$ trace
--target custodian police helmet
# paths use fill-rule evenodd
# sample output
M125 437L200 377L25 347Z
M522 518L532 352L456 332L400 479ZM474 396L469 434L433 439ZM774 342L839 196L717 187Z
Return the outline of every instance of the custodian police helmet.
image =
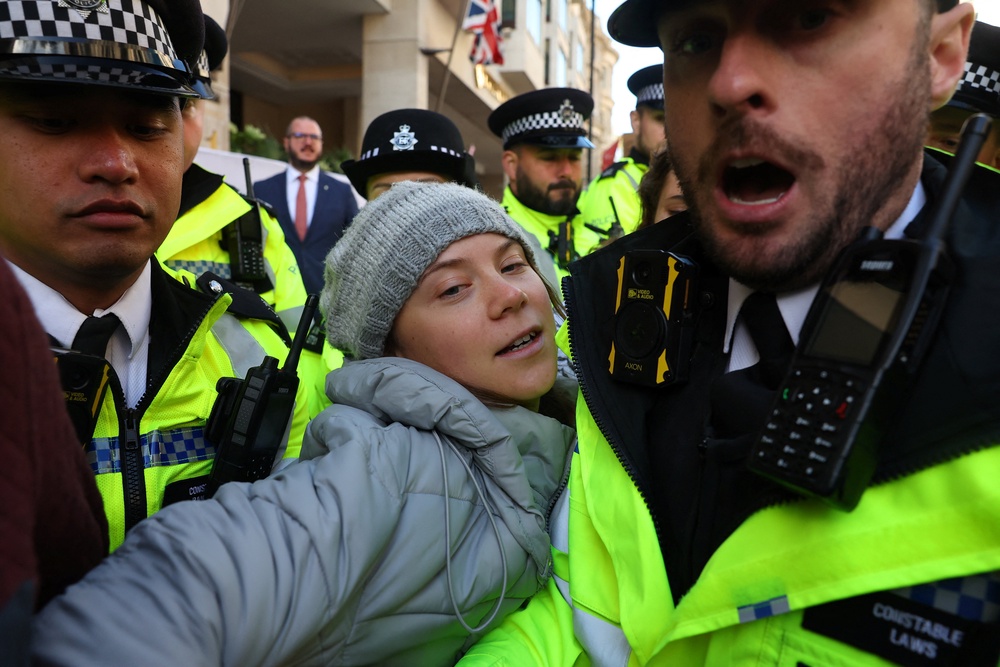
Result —
M440 175L451 181L474 188L477 184L473 158L465 152L463 139L458 129L451 120L441 114L429 110L406 108L387 112L373 119L366 130L359 159L341 162L341 168L359 193L366 193L368 180L373 176L393 172L422 171Z
M190 86L192 68L203 48L204 20L199 0L0 0L0 78L25 81L68 82L113 86L188 97L196 96Z
M581 90L570 88L546 88L528 92L512 98L495 109L488 118L488 124L491 131L504 140L503 149L508 149L518 144L529 144L555 148L594 148L593 144L587 139L585 124L593 109L594 103L592 96Z

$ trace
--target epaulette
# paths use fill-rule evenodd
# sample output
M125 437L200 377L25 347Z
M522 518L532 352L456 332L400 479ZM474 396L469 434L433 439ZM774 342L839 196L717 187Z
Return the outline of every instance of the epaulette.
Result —
M198 288L203 292L212 296L216 296L222 293L228 293L233 299L227 311L238 317L256 319L267 322L281 337L287 344L291 344L291 337L284 323L271 307L257 293L240 286L229 280L218 276L210 272L206 272L199 276L196 281Z
M628 165L628 161L619 161L614 163L606 169L600 173L599 179L613 177L621 170Z
M251 197L241 193L244 199L253 206L255 204L260 206L273 218L277 219L277 213L275 207L268 202L262 199Z

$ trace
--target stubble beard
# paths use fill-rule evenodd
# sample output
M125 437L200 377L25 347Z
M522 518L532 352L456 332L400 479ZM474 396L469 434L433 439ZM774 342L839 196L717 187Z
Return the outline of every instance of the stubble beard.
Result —
M930 85L926 43L918 39L902 77L882 97L888 102L884 109L872 111L869 117L880 119L857 141L858 151L829 169L827 194L817 201L808 219L799 222L797 237L778 247L766 242L772 226L765 224L749 225L737 240L722 239L714 230L718 223L706 222L715 184L716 170L710 156L742 144L767 145L788 164L817 174L826 161L821 154L797 146L774 130L740 118L719 130L718 136L695 169L682 157L670 151L684 193L694 193L687 198L696 231L710 259L727 274L753 289L777 292L799 289L816 282L826 273L840 251L857 237L862 228L874 224L889 225L901 212L906 200L899 204L899 188L906 182L914 164L914 156L921 153L929 113L927 107Z
M520 202L528 208L547 215L558 216L570 215L575 209L580 187L573 183L571 188L547 188L543 190L532 183L519 165L515 177L515 195Z
M303 173L310 171L318 163L319 159L311 160L304 160L294 153L289 153L289 162L295 169Z

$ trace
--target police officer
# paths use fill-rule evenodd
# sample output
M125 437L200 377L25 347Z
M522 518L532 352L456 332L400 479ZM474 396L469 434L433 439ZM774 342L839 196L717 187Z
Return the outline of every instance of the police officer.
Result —
M389 111L373 119L366 129L359 158L345 161L340 165L356 191L363 194L368 200L373 200L390 188L393 183L401 181L440 182L455 182L475 189L478 185L473 157L466 152L461 134L452 121L443 115L429 110L407 108Z
M542 276L555 285L565 276L567 264L580 255L573 236L579 223L574 221L578 212L576 206L582 186L582 150L594 146L586 137L585 124L593 109L593 99L587 92L569 88L547 88L528 92L510 99L495 109L487 119L490 130L503 140L502 166L508 183L501 202L511 217L533 236L552 258L554 273Z
M649 169L650 157L664 141L663 118L663 67L659 64L639 69L628 80L628 88L636 97L636 107L630 114L634 144L628 156L607 168L591 183L581 196L579 206L583 228L579 234L578 243L587 254L605 241L635 230L641 219L641 209L638 189L642 178Z
M113 549L122 543L126 530L167 503L202 496L216 450L205 438L205 425L216 396L216 382L223 376L242 377L268 355L283 360L288 348L278 333L280 323L256 295L211 278L168 272L153 257L178 213L185 162L181 108L195 97L189 63L194 63L203 49L204 21L198 0L4 0L0 5L0 247L24 287L53 343L73 351L59 355L59 367L81 371L67 377L75 383L97 368L96 381L67 387L68 401L82 400L93 421L76 423L103 498ZM296 456L305 424L304 394L300 394L285 453Z
M853 509L834 506L755 473L749 464L757 437L775 440L762 450L790 482L854 471L826 435L843 432L861 401L850 401L858 382L815 375L781 405L801 407L788 426L765 430L797 340L804 347L811 338L803 320L835 258L869 226L891 239L921 239L949 172L949 157L922 149L930 110L946 103L961 76L974 17L972 5L951 0L875 0L819 5L752 0L625 0L609 19L609 34L626 44L664 49L665 130L690 211L635 233L572 264L567 293L569 339L581 386L576 423L579 437L566 490L552 512L553 580L526 608L472 648L460 665L637 665L997 665L1000 654L997 595L1000 578L1000 410L1000 290L998 286L1000 174L974 167L944 236L954 280L920 368L904 381L909 398L877 439L867 421L856 445L877 449L872 480L859 482L860 500ZM657 319L644 319L616 336L616 311L627 277L618 264L631 251L668 251L697 265L697 285L676 277L671 284L690 287L688 331L675 302L661 304L677 318L662 348L631 332L657 331ZM863 338L888 311L876 297L903 268L879 258L860 281L843 283L834 301L813 354L865 363ZM629 349L654 366L665 351L678 382L658 371L659 386L639 385L608 370L614 341L634 343ZM675 277L682 263L677 259L664 262ZM690 344L684 355L670 355L673 346ZM882 386L893 399L902 385Z
M954 153L962 126L970 115L977 112L985 113L996 119L1000 119L1000 27L977 21L973 28L965 71L956 91L948 104L932 113L928 145ZM1000 169L1000 123L995 123L991 133L979 154L979 163Z

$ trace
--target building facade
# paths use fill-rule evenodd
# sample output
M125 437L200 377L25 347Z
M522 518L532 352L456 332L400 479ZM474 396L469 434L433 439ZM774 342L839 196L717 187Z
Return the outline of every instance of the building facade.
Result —
M474 36L460 29L469 0L297 0L292 4L271 0L202 0L205 11L226 28L230 38L229 58L213 80L219 100L208 103L203 146L229 150L229 124L256 126L280 141L289 120L297 115L310 115L322 125L326 150L342 148L356 157L366 125L373 118L392 109L415 107L440 111L455 122L476 159L478 175L486 192L499 197L504 184L500 165L501 141L488 130L486 120L490 112L509 97L540 87L568 86L591 91L596 101L591 130L593 144L605 147L615 140L611 133L611 74L617 55L602 26L593 20L588 0L502 0L504 65L474 65L468 60ZM601 170L598 150L587 161L591 177Z

